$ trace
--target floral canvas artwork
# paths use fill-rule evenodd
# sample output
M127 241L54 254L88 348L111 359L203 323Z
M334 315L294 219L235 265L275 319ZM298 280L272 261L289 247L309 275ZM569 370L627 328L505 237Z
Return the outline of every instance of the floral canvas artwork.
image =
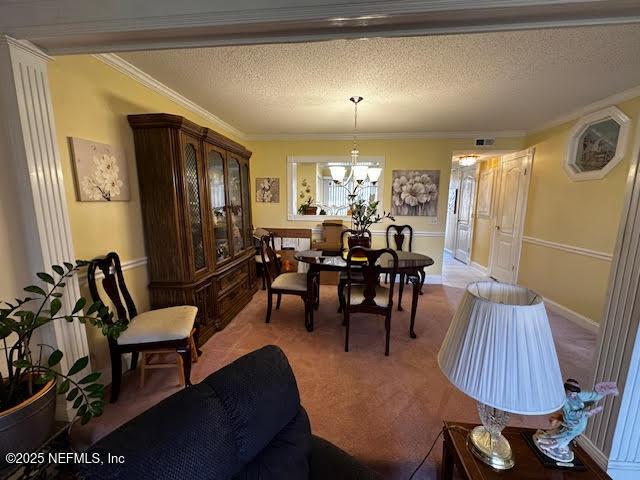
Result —
M392 203L391 214L395 216L416 216L437 217L440 175L440 170L393 170L392 199Z
M256 178L256 201L266 203L279 203L280 199L280 187L279 178L268 177L264 178Z
M130 192L127 165L125 160L124 151L120 148L109 145L78 138L70 138L71 151L75 170L77 197L79 201L128 201L130 197Z

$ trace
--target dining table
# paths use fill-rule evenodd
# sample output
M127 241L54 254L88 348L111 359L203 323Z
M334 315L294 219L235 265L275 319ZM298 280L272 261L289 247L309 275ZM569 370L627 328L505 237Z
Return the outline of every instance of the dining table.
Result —
M423 277L420 272L434 264L434 260L430 257L421 253L405 251L395 251L398 258L398 265L397 272L401 278L398 284L398 310L403 311L402 300L405 277L412 283L412 295L409 334L410 338L418 338L414 330L418 299L422 289ZM307 285L311 292L314 280L322 271L342 272L347 270L346 253L338 254L326 254L318 250L305 250L297 252L294 256L296 260L308 266L307 277ZM379 265L381 274L392 273L394 265L393 258L388 252L379 257L377 264ZM305 325L308 331L313 331L313 312L305 321Z

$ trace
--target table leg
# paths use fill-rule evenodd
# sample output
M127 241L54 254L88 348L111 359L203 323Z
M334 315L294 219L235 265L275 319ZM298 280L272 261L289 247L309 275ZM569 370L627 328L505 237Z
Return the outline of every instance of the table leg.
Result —
M450 450L447 439L445 438L443 442L443 450L441 466L440 480L453 480L454 460Z
M418 338L414 331L415 319L417 311L418 298L420 293L421 285L420 276L411 275L410 279L413 286L412 293L411 316L410 322L409 335L413 339Z
M398 305L398 311L403 311L402 304L401 306L402 299L405 280L405 274L400 274L399 277L399 284Z
M307 275L307 291L305 299L305 326L308 332L312 332L314 328L313 321L313 314L316 300L315 299L315 288L314 281L315 273L314 269L310 265Z

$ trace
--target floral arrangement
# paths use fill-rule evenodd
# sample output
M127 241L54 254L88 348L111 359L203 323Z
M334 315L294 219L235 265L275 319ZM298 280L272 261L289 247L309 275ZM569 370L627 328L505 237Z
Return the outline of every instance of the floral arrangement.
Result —
M119 177L119 168L115 156L104 154L93 158L95 169L91 175L84 177L81 181L81 187L84 192L92 200L102 200L111 201L113 197L120 195L121 189L123 182Z
M440 171L436 171L421 170L419 171L393 171L394 180L392 186L392 213L396 215L417 216L437 216L437 204L439 189L438 185L439 183Z
M83 424L102 413L104 385L96 383L100 376L100 372L94 372L78 379L78 374L88 366L88 356L77 359L66 374L59 370L59 364L63 357L63 352L49 345L39 344L37 356L31 349L31 339L36 329L55 321L63 320L70 322L88 323L101 329L104 335L115 339L126 327L125 322L113 321L113 314L101 302L95 302L83 313L87 301L83 298L78 299L70 314L62 314L62 298L66 280L73 276L80 267L87 265L85 261L79 261L75 264L52 265L53 275L43 272L37 273L38 278L49 286L44 288L33 284L23 289L32 296L0 303L0 339L4 344L4 351L7 368L7 375L0 374L0 412L6 411L34 395L45 384L51 380L57 379L57 393L65 395ZM44 358L45 350L51 350Z
M369 229L372 225L380 222L386 219L393 221L396 219L390 214L392 213L384 212L381 216L378 211L379 200L374 200L370 199L366 201L362 199L357 199L350 207L352 219L353 227L355 230L362 231Z

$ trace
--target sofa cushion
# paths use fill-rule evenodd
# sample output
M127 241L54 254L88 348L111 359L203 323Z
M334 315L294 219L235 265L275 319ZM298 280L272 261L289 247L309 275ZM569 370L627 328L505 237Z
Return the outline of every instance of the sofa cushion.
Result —
M96 443L88 452L89 458L94 453L98 453L105 464L78 464L80 477L90 479L154 479L173 480L194 479L199 480L228 479L242 468L244 462L240 462L236 453L236 441L231 424L225 411L212 388L204 382L190 387L171 396L114 431ZM121 464L106 462L107 454L124 456L125 462Z
M309 461L312 446L310 425L306 411L301 407L298 413L285 427L281 429L266 447L238 474L232 480L309 480Z
M296 381L290 366L283 352L278 347L270 345L245 355L202 381L214 390L225 410L234 432L238 457L244 464L254 459L271 441L300 411L300 400Z

